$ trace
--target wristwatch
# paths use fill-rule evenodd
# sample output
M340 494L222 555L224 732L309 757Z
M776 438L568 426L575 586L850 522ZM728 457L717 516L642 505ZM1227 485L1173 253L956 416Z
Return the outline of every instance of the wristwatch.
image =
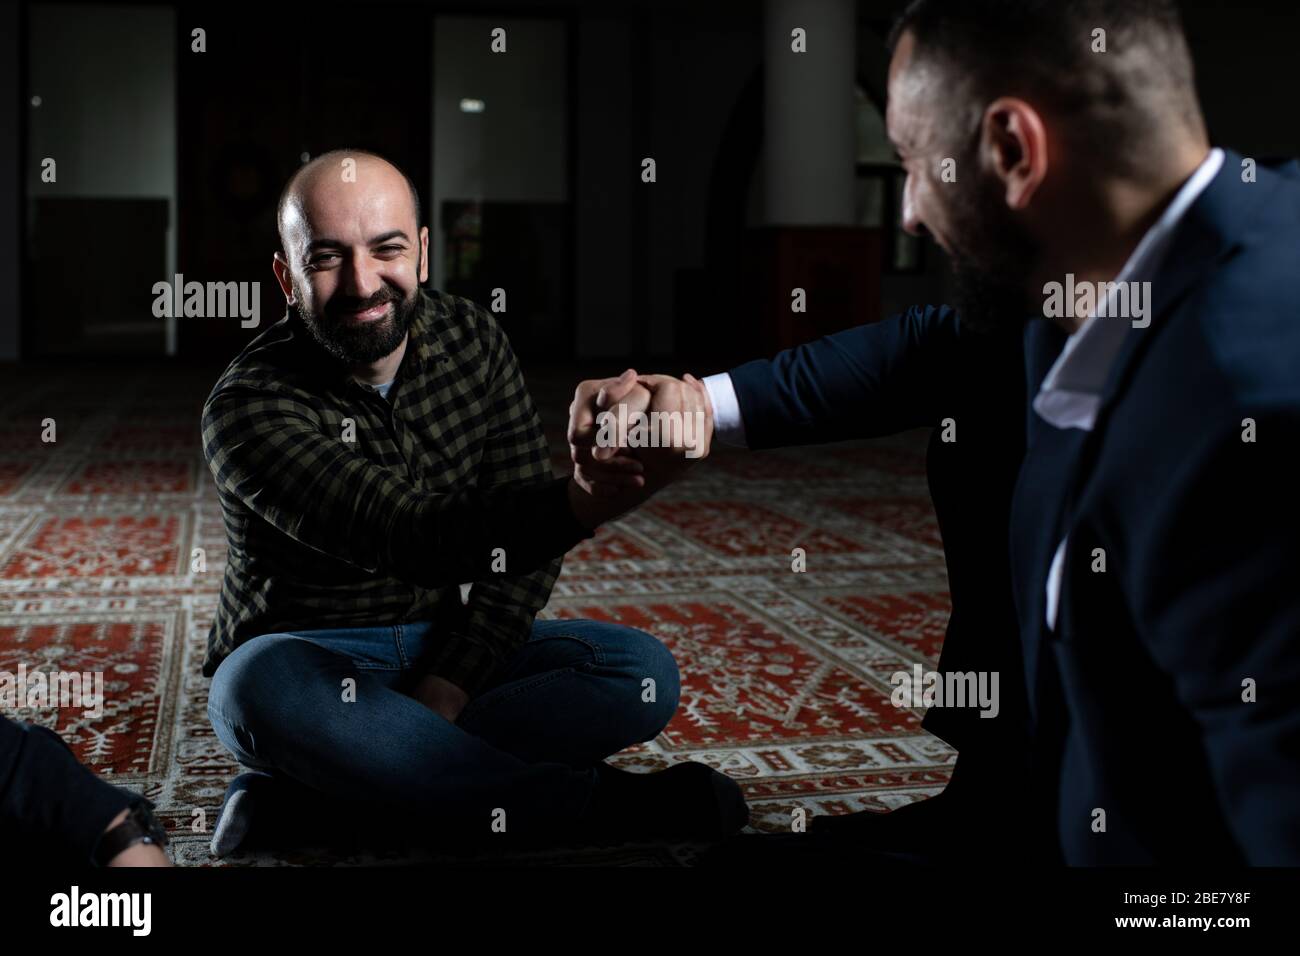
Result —
M150 802L141 800L133 804L127 816L123 821L101 836L92 855L93 865L104 868L116 856L130 847L140 843L165 847L167 843L166 831L153 815Z

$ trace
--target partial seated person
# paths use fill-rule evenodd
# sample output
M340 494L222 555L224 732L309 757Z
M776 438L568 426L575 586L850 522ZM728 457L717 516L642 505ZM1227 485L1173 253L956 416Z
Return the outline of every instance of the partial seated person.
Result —
M284 318L252 341L222 375L204 405L203 449L220 494L230 551L203 672L212 679L208 711L216 734L246 770L230 785L211 841L214 855L284 838L291 820L311 820L316 832L294 834L321 846L362 818L395 820L431 841L495 840L502 832L565 841L718 840L744 826L748 813L735 781L699 763L681 763L654 774L633 774L607 765L605 758L663 731L679 701L679 673L670 650L648 633L619 624L589 620L533 620L548 599L565 552L633 503L619 497L595 499L569 478L553 478L541 425L504 332L486 310L462 298L426 290L429 231L421 225L417 191L403 172L375 154L340 149L299 168L284 190L277 214L281 243L272 267L289 304ZM662 480L649 460L629 494L647 492ZM663 469L679 468L680 456L664 455Z

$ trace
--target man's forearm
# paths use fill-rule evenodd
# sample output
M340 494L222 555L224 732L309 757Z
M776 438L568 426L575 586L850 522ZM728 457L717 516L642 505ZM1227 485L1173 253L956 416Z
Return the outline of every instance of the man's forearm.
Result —
M512 647L525 642L533 616L545 603L560 566L561 550L550 560L554 568L531 568L532 555L506 551L507 568L521 570L497 581L496 576L480 578L472 587L463 625L446 636L418 665L422 671L443 677L473 696ZM560 504L569 514L548 517L542 529L530 524L541 553L550 553L570 536L557 537L547 529L575 523L581 529L580 540L591 537L591 532L600 524L631 508L633 501L592 498L570 478L566 485L566 496ZM507 585L511 580L516 586L513 594Z
M510 658L529 638L535 616L546 604L562 566L562 559L557 558L537 570L527 573L501 573L487 580L473 582L460 622L448 627L448 631L427 653L418 666L423 670L446 678L471 695L477 694L499 665Z
M62 846L76 859L89 863L95 844L110 822L136 798L106 782L80 763L58 735L39 726L27 727L0 717L0 834L14 832L30 837L37 836Z
M622 499L600 499L589 494L580 487L572 477L568 481L567 495L570 508L577 521L585 528L593 531L600 525L628 509L631 505L618 508L615 503Z
M594 511L575 509L568 487L570 479L556 478L535 485L466 490L428 499L410 515L393 523L386 564L420 585L436 586L491 577L499 553L504 551L512 568L527 573L564 554L576 544L592 536Z

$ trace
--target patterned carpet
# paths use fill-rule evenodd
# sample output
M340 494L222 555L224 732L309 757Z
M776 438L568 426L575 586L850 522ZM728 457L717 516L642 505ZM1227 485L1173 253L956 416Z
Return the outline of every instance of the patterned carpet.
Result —
M911 434L887 441L766 453L720 452L657 500L571 553L543 617L590 617L629 623L655 634L674 651L685 681L679 712L660 738L612 758L620 767L653 770L687 759L709 763L742 783L757 830L789 830L793 807L815 814L889 809L937 792L947 780L954 751L920 728L920 713L891 706L889 674L936 661L949 609L942 553L924 478L924 434ZM164 367L126 372L102 367L54 372L9 368L0 376L0 670L103 671L107 701L100 719L76 711L20 710L16 717L57 728L83 761L115 783L148 796L159 807L181 865L342 865L427 859L412 853L315 850L250 854L216 862L207 852L208 834L236 765L213 735L206 716L207 681L198 673L226 553L216 493L199 454L197 424L201 403L217 373ZM697 849L685 846L577 850L532 861L650 864L688 863ZM575 376L531 379L559 468L568 463L562 428ZM807 572L791 571L793 548L806 550ZM194 549L202 549L207 570L194 571ZM41 438L53 418L56 442Z

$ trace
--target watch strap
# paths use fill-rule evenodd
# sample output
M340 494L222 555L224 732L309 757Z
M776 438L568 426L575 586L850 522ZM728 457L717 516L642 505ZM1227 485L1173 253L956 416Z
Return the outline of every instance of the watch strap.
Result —
M105 867L112 859L125 850L139 843L145 843L161 846L166 844L165 833L154 819L147 802L142 801L133 805L126 818L102 836L96 845L93 855L93 861L96 866Z

